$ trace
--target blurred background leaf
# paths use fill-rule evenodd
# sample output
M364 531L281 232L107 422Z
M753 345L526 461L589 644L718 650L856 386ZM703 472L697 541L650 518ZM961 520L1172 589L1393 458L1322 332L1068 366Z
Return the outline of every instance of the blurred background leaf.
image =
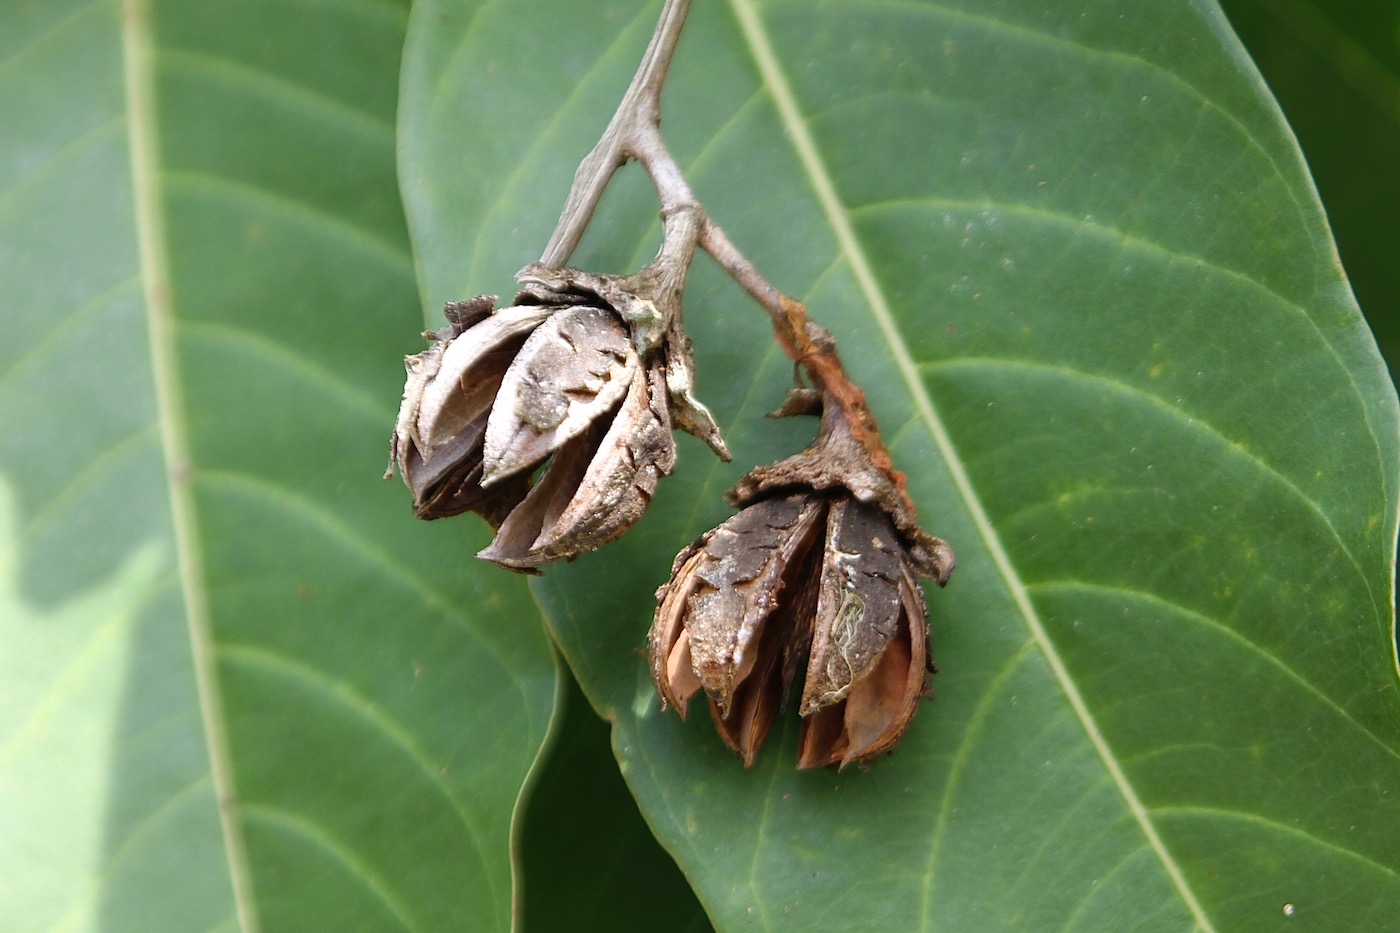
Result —
M408 2L285 3L275 0L0 4L0 282L5 283L6 335L0 350L3 697L0 708L0 915L7 930L382 929L506 929L512 916L511 830L515 802L545 738L554 705L556 667L524 583L469 559L485 538L472 524L414 521L403 488L380 481L402 380L401 355L421 349L422 317L395 175L395 108Z

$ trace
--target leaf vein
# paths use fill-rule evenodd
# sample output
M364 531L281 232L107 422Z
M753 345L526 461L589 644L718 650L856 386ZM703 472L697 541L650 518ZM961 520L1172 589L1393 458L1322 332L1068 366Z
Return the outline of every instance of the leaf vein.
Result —
M0 223L5 219L4 212L12 202L27 190L38 186L55 172L62 169L91 145L109 135L116 135L126 124L126 116L118 115L93 126L71 139L61 147L48 155L7 189L0 193Z
M328 395L340 399L348 409L378 424L391 424L395 413L380 401L303 353L296 352L262 334L218 321L201 320L180 323L180 332L198 341L202 340L226 348L233 345L247 354L319 388Z
M357 719L363 720L389 740L419 770L457 816L471 841L494 902L497 898L495 873L491 872L484 842L486 832L469 809L463 806L441 776L441 770L419 746L411 733L346 681L334 677L300 660L255 645L226 643L218 647L217 654L220 660L262 670L269 674L293 681L327 697Z
M155 43L152 0L128 0L120 7L124 66L123 81L130 130L128 134L135 227L147 317L147 330L157 412L165 458L168 501L205 744L217 799L236 799L222 699L212 657L213 635L208 611L203 556L194 500L188 483L175 480L175 465L190 463L190 450L185 430L186 418L174 332L175 317L165 212L155 100ZM218 810L233 899L242 929L257 933L259 926L251 873L241 832L223 807Z
M181 170L164 173L166 191L234 203L238 207L254 206L261 210L276 214L320 232L335 241L374 258L383 265L399 273L413 275L413 261L404 248L364 229L351 221L304 200L296 199L274 190L237 179L205 172Z
M758 913L761 929L772 929L767 912L767 901L761 892L759 884L760 870L767 828L772 812L781 764L775 756L769 755L768 785L764 793L757 798L763 802L753 837L753 853L751 858L747 885Z
M981 727L993 709L993 700L998 696L1034 646L1034 639L1027 639L1017 650L1009 654L997 670L993 672L966 723L961 737L949 763L939 806L934 835L930 843L921 885L922 898L920 930L932 930L933 885L946 827L951 823L952 800L976 739L981 733Z
M5 371L0 373L0 391L4 391L12 383L27 369L43 361L43 355L51 350L59 348L75 327L101 312L105 303L127 291L135 292L139 297L141 283L138 275L133 275L110 286L54 323L48 332L29 343L25 353L13 361Z
M66 505L77 498L86 483L106 476L111 465L151 440L159 442L158 426L153 422L144 428L122 438L96 454L60 488L47 496L43 504L0 552L0 563L6 562L39 532L48 521Z
M846 208L847 214L853 216L903 208L930 208L934 210L981 210L994 209L1004 213L1057 223L1079 232L1086 231L1124 246L1139 246L1160 254L1170 263L1175 260L1195 263L1253 291L1301 319L1317 336L1321 346L1335 364L1337 371L1352 389L1356 398L1364 398L1353 371L1342 359L1335 345L1327 339L1305 308L1261 282L1240 271L1218 264L1199 255L1175 251L1156 241L1103 224L1018 202L1004 202L993 199L930 198L888 199ZM1366 416L1365 421L1377 464L1381 461L1380 445L1370 418Z
M883 6L913 14L957 20L976 25L996 35L1015 35L1033 42L1071 51L1078 55L1100 58L1126 68L1142 70L1183 91L1186 95L1199 101L1202 108L1212 110L1236 129L1240 136L1262 156L1278 177L1284 177L1273 157L1235 116L1199 89L1178 75L1143 57L1124 51L1097 47L981 13L957 9L939 3L915 2L908 0L861 0L861 7ZM1292 186L1286 186L1290 199L1299 218L1305 217L1305 212Z
M170 579L153 580L148 592L142 594L93 627L83 643L73 645L68 661L35 701L28 712L0 746L0 769L19 753L27 739L47 735L47 730L40 728L44 717L70 689L81 682L89 667L107 661L111 647L119 638L125 635L140 611Z
M1029 592L1075 590L1128 596L1171 611L1198 625L1213 631L1263 659L1369 739L1389 757L1400 761L1400 752L1388 745L1377 735L1357 720L1342 706L1272 652L1220 621L1156 594L1122 586L1075 580L1042 580L1027 584Z
M330 537L418 595L430 606L479 644L504 671L513 671L500 648L462 614L445 594L329 511L313 504L304 497L262 478L229 470L201 469L196 474L197 482L211 490L222 489L229 492L259 498L308 520ZM512 677L521 693L526 709L530 705L520 678Z
M1262 475L1279 485L1292 497L1304 505L1323 526L1345 555L1370 595L1371 587L1357 557L1318 502L1310 497L1290 479L1264 460L1197 415L1189 415L1176 406L1113 375L1087 372L1067 366L1021 360L969 356L915 365L921 371L987 368L1017 369L1050 374L1103 386L1118 395L1141 402L1171 417L1189 429L1203 434L1219 446L1222 455L1243 459Z
M1096 879L1093 888L1080 900L1075 909L1066 918L1060 929L1068 933L1085 929L1079 920L1096 897L1108 889L1108 881L1123 871L1137 859L1150 853L1148 849L1138 849L1124 855L1111 869Z
M1308 841L1319 847L1346 857L1384 874L1394 881L1400 882L1400 873L1395 869L1358 852L1297 827L1288 825L1261 815L1198 805L1173 805L1153 808L1153 813L1168 817L1179 816L1212 818L1248 823Z
M211 785L211 775L206 772L173 793L156 808L145 816L125 837L88 881L84 889L75 899L72 905L53 928L59 930L70 928L84 906L92 903L108 884L111 877L133 853L141 843L143 838L151 833L161 820L176 812L178 808L190 802L196 791Z
M1031 204L990 198L953 198L929 196L928 197L888 198L847 207L847 213L854 216L906 209L927 209L933 212L994 210L998 213L1061 226L1075 233L1085 232L1123 248L1139 248L1158 254L1169 263L1178 261L1194 264L1257 292L1282 308L1298 316L1316 332L1316 324L1301 305L1244 272L1218 263L1202 255L1176 250L1140 232L1130 231L1094 220ZM1333 346L1319 334L1319 338L1337 364L1338 371L1347 371Z
M182 73L187 77L200 78L262 98L278 106L294 105L304 113L317 115L344 126L357 134L388 146L394 145L395 129L393 123L371 112L348 104L308 86L229 58L188 50L163 50L160 54L161 65L177 74Z
M393 915L406 930L423 929L411 920L408 908L395 897L384 879L361 860L346 846L325 830L303 817L269 805L245 803L239 806L246 820L258 822L299 836L329 856L355 878L363 883Z
M53 22L29 39L27 43L0 62L0 78L4 77L6 72L23 64L23 59L48 42L55 41L56 37L82 20L87 16L99 12L106 12L110 5L106 0L94 0L94 2L79 6Z

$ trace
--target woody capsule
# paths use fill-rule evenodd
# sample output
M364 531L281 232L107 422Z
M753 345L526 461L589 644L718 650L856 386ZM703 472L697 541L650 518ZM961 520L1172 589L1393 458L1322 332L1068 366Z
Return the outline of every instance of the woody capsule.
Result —
M709 412L690 395L690 346L679 326L679 295L646 270L633 277L599 276L571 269L551 270L534 265L517 276L523 287L512 306L493 311L494 297L447 304L447 326L427 336L430 348L405 360L408 377L391 442L390 476L396 467L412 493L415 515L426 520L476 511L498 530L494 539L478 556L513 570L531 572L546 563L592 551L622 534L641 517L661 477L670 473L677 458L672 423L701 437L725 460L729 454Z
M814 443L799 455L750 472L728 496L741 511L682 551L675 560L670 581L661 588L649 642L653 678L664 703L684 714L693 695L703 690L720 737L750 765L801 676L799 767L846 766L890 751L905 732L934 670L927 637L926 606L917 576L945 585L955 565L951 547L918 527L897 475L889 465L859 391L845 382L844 400L830 390L797 389L778 415L820 411L823 425ZM845 379L828 340L823 348L820 329L810 324L829 376Z

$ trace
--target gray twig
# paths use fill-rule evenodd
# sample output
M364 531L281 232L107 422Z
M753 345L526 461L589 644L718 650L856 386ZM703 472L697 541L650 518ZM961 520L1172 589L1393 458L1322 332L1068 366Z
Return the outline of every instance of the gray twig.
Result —
M661 93L690 5L690 0L666 0L654 33L633 80L599 141L579 165L569 196L540 261L544 266L557 269L565 265L580 241L613 174L630 159L636 159L648 173L657 194L663 217L694 211L699 226L698 244L778 322L785 320L784 297L737 248L699 203L659 130Z

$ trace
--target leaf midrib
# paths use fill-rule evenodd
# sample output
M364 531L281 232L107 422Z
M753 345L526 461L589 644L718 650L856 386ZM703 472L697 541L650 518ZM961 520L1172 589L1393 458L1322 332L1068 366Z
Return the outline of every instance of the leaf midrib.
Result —
M845 256L885 340L921 420L925 423L984 546L1069 704L1136 822L1200 929L1210 932L1214 929L1181 870L1157 832L1146 809L1112 751L1052 641L1004 547L939 416L894 323L892 312L852 227L810 131L802 117L794 93L775 52L769 36L751 0L729 0L760 77L770 91L781 122L836 238L839 251ZM925 885L926 900L932 885Z
M258 925L244 843L231 808L223 804L236 799L215 665L214 649L191 484L182 474L191 462L184 426L185 407L179 384L167 233L165 227L155 105L155 51L150 0L123 0L119 7L135 228L147 317L147 327L158 421L162 443L174 539L205 741L239 928L246 933L257 933Z

